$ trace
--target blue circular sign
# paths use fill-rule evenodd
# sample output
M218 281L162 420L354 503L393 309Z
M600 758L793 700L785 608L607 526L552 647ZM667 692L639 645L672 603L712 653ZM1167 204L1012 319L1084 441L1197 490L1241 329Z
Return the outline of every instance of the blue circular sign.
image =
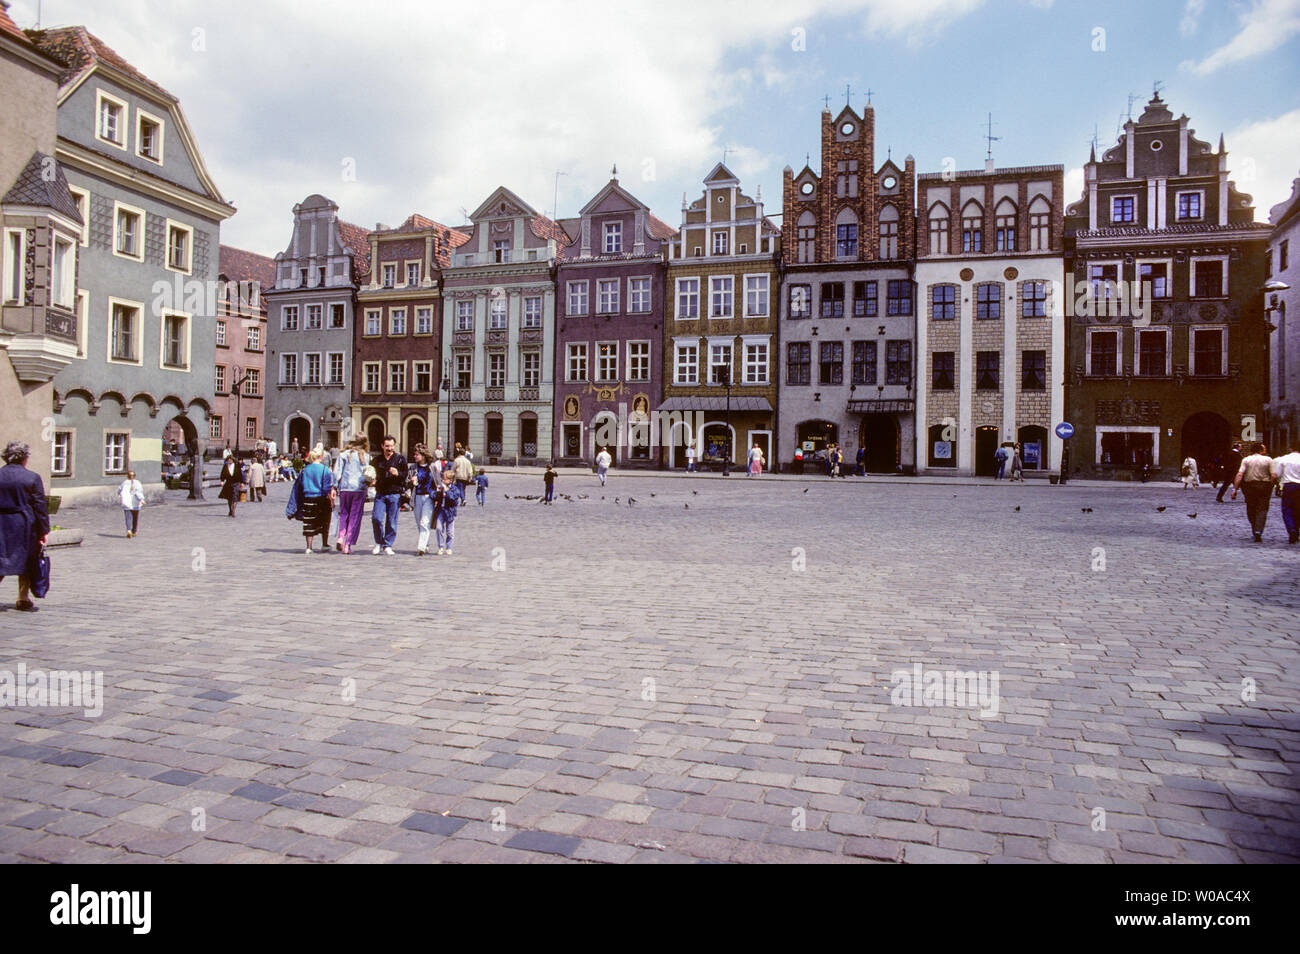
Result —
M1055 428L1056 435L1063 440L1069 440L1074 434L1074 426L1068 422L1060 422Z

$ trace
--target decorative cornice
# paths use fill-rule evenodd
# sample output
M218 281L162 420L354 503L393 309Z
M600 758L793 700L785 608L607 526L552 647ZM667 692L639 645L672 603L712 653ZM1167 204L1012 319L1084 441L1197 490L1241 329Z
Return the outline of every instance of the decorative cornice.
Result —
M114 162L86 147L61 138L56 146L56 158L75 169L105 178L117 185L175 204L198 215L220 222L234 215L236 210L228 204L218 202L139 170Z

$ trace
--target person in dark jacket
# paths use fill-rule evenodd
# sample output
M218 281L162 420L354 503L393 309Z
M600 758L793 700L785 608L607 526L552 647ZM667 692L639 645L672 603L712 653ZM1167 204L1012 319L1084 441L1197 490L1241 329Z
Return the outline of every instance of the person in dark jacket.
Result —
M375 542L372 554L394 555L393 546L396 540L401 497L408 479L408 464L404 456L396 452L396 439L391 435L386 435L382 443L382 454L370 459L376 473L376 494L372 507L372 526Z
M243 467L234 455L225 459L221 473L222 486L218 496L228 502L228 516L234 519L241 485L244 481Z
M0 579L8 575L18 575L18 594L16 609L33 613L37 608L30 598L30 568L40 554L40 549L47 541L50 528L45 491L40 475L25 468L31 452L28 444L10 441L2 454L6 465L0 468Z

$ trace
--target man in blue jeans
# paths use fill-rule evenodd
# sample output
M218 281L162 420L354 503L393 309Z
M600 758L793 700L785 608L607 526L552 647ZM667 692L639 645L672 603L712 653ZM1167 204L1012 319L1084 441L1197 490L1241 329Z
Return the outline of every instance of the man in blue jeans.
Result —
M372 511L372 525L375 543L371 554L378 555L382 552L394 556L393 545L396 539L401 497L407 480L408 466L406 459L395 451L395 438L389 434L382 442L382 456L371 460L376 472L375 496Z

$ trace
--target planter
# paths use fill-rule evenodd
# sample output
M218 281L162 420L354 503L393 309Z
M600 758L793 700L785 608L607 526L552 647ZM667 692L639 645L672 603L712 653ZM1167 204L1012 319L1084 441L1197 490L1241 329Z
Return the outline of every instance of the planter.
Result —
M60 495L47 495L47 512L49 515L53 515L57 513L62 499Z
M82 545L84 537L84 531L80 529L59 529L50 531L46 545L47 548Z

